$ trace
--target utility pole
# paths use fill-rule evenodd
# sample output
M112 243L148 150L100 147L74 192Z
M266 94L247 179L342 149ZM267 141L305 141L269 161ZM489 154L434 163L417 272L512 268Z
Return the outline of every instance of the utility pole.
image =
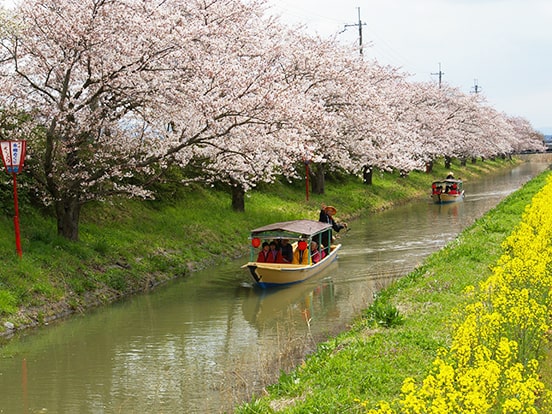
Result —
M474 86L472 92L473 93L478 94L480 92L481 88L478 84L478 79L474 79Z
M441 88L442 81L442 77L444 74L445 73L441 71L441 63L439 63L439 72L435 73L431 73L431 75L438 75L438 80L439 88Z
M358 11L358 23L352 24L345 24L345 31L347 27L351 27L358 26L359 34L359 51L361 56L363 55L363 51L362 30L362 26L367 24L362 22L361 20L360 7L357 7Z

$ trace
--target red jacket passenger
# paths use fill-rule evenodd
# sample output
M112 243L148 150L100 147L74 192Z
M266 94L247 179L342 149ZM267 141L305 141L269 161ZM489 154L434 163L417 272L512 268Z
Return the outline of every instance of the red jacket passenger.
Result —
M280 250L277 249L277 246L276 242L272 241L269 246L268 256L266 262L275 263L282 263L283 259Z
M257 262L268 262L270 252L269 251L269 244L266 242L265 241L262 245L262 249L259 253L257 258Z

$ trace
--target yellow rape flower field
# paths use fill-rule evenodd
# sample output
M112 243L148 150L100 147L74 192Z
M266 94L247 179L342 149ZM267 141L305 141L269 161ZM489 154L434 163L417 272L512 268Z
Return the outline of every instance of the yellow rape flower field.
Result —
M456 310L456 322L451 346L440 350L440 356L435 359L432 371L423 381L421 385L415 385L411 378L405 380L398 410L387 407L379 412L430 413L450 413L455 412L478 413L492 412L513 413L538 413L540 407L551 413L551 392L539 378L539 364L550 328L550 307L552 283L552 177L544 188L535 196L523 215L522 221L513 233L502 243L503 253L489 278L475 287L468 287L465 294L471 296L471 304Z
M268 396L239 407L237 412L342 413L398 414L439 413L552 413L552 391L548 365L548 340L551 332L552 270L552 174L547 172L531 182L465 231L447 247L429 258L425 264L387 289L375 301L371 308L382 309L382 303L395 310L396 323L374 324L374 309L369 309L350 331L324 344L297 371L282 375L278 384L268 389ZM508 224L515 218L507 217L509 210L518 211L516 224ZM452 267L439 267L441 262L452 263ZM499 236L509 226L508 234Z

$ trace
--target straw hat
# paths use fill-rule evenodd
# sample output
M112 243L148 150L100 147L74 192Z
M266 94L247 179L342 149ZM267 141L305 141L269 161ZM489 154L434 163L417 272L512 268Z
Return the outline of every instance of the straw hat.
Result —
M337 212L336 208L332 206L326 206L325 208L325 212L331 214L331 215L335 215Z

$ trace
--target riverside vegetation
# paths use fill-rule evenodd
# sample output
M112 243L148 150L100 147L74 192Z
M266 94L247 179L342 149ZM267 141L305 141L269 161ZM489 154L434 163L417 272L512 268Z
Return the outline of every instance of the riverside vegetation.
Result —
M373 186L366 186L356 177L334 175L328 178L325 195L311 194L306 202L304 182L276 183L253 191L247 200L245 213L233 212L230 206L230 196L223 191L197 186L188 187L164 185L156 191L156 201L117 200L86 205L82 213L82 225L79 242L72 242L57 236L55 219L31 208L23 187L19 197L23 258L15 255L11 187L4 187L0 207L5 212L0 217L0 230L4 236L0 240L0 248L3 253L3 267L0 277L0 333L10 333L9 326L18 329L43 324L61 316L84 311L89 307L111 302L134 293L146 291L170 279L184 276L195 269L211 265L226 258L234 258L245 254L248 248L246 240L250 229L268 222L305 218L317 219L319 206L323 202L338 205L340 219L348 219L364 212L372 212L419 197L427 197L429 183L436 178L441 178L447 173L442 162L435 165L432 175L414 171L404 178L392 173L376 173ZM510 159L474 163L463 167L453 164L453 170L466 179L511 166Z
M381 292L372 305L353 324L351 329L318 346L318 350L294 371L282 374L278 383L267 388L267 395L237 407L236 413L385 413L552 413L551 382L548 341L550 333L550 288L552 281L552 173L547 171L527 184L469 227L454 241L427 259L422 266Z

